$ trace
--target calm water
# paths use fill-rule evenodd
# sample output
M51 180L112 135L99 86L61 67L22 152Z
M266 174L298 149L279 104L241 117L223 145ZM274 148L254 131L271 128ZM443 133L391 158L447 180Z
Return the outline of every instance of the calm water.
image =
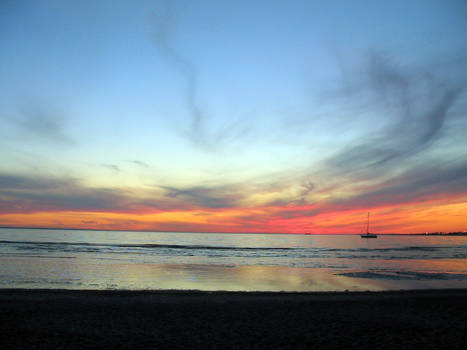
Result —
M352 235L280 235L120 232L65 230L0 229L0 288L58 288L81 289L190 289L213 290L311 291L367 290L445 288L467 288L467 237L411 236L380 236L376 239L365 239Z

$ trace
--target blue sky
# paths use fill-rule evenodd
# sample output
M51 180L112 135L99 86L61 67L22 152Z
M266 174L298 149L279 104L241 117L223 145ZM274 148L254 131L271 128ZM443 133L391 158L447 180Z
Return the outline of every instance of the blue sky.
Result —
M226 193L215 189L249 185L243 197L250 207L254 202L265 204L263 187L281 188L266 195L282 203L305 203L312 205L354 196L371 183L382 185L396 176L437 164L446 164L457 169L464 164L465 98L466 71L467 5L462 1L76 1L5 1L0 2L0 117L4 126L0 132L0 173L19 178L32 177L77 180L83 188L130 189L140 191L153 188L206 189L210 196L222 196ZM9 206L19 200L10 190L2 195Z

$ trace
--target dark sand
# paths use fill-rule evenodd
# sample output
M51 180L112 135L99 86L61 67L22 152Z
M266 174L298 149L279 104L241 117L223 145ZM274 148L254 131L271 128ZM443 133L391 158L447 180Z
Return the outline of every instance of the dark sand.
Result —
M2 339L1 349L25 348L60 349L102 348L115 349L194 349L360 349L364 348L381 349L467 349L467 290L345 293L248 293L165 291L138 292L116 291L13 290L0 290L0 332Z

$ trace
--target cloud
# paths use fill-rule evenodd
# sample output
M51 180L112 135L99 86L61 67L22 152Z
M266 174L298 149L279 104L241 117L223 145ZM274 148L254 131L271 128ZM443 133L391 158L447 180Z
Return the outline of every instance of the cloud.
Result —
M145 167L148 168L149 166L148 164L142 161L138 160L132 160L128 162L132 162L130 163L137 165L141 167Z
M453 169L462 169L464 158L454 159L452 154L442 155L445 150L440 147L436 148L436 157L430 156L436 143L441 139L450 137L451 129L444 130L448 116L460 123L465 114L448 113L457 105L465 102L467 82L467 74L462 73L454 77L442 69L425 64L398 64L387 56L379 53L371 53L361 66L352 70L343 67L343 82L337 91L327 96L327 102L335 107L334 117L338 118L341 131L346 129L356 135L345 147L339 148L330 156L310 166L309 170L301 176L302 189L301 193L295 193L295 199L287 200L283 197L269 204L273 205L302 206L309 204L319 204L318 210L329 210L338 203L350 205L357 191L362 201L366 197L371 203L396 201L405 202L421 196L419 187L408 185L410 177L417 178L417 183L421 184L432 179L430 169L443 158L447 165L435 171L441 174L452 168L452 176L457 172ZM448 187L458 188L456 184L449 182L446 184L438 183L440 191L450 191ZM396 188L394 184L401 181L406 184L404 190ZM382 192L371 195L374 188L379 188ZM342 136L337 133L334 137L338 139ZM352 130L356 125L358 129Z
M207 187L199 186L179 189L181 188L166 186L160 186L165 192L165 196L171 198L177 198L203 208L229 208L237 206L239 201L243 197L240 193L239 189L226 185L227 186L213 187Z
M0 213L25 213L43 211L100 211L137 213L182 210L191 210L197 208L205 208L210 209L235 207L242 196L238 190L231 186L222 186L210 188L200 186L196 187L181 189L173 187L159 187L153 190L89 187L82 184L79 179L69 178L29 176L18 174L0 174Z
M335 201L335 204L344 205L351 207L366 207L407 203L414 201L429 200L435 200L440 197L447 199L455 195L463 196L467 195L467 159L460 163L434 162L425 164L419 167L413 168L374 187L360 188L358 194L349 199L339 200Z
M270 218L279 218L288 220L303 217L313 217L325 213L364 209L365 210L377 207L391 207L401 205L441 201L447 202L465 199L467 195L467 160L462 161L444 162L434 161L409 169L402 173L378 184L367 184L353 188L354 192L343 197L339 197L339 191L331 197L309 204L305 204L292 206L288 203L275 209L271 208Z
M331 172L348 174L364 171L380 171L416 155L430 147L440 134L449 110L463 93L466 86L465 82L451 82L431 75L422 69L410 68L403 69L390 62L385 56L378 54L371 54L364 70L364 78L357 81L347 94L346 98L357 99L364 98L373 109L376 118L379 114L389 121L389 125L372 134L363 135L356 144L350 145L326 161L326 165Z
M307 129L318 135L320 125L324 125L329 139L337 140L335 149L328 148L331 154L309 165L305 171L295 170L283 178L274 186L281 189L266 205L285 209L277 214L296 219L302 215L309 216L333 210L345 210L353 205L366 206L365 199L372 203L404 203L421 198L423 190L434 195L461 190L462 184L457 180L428 186L427 182L435 180L432 173L443 174L448 178L462 172L463 163L467 158L452 159L456 155L444 145L456 143L455 148L466 143L457 137L450 139L452 135L461 129L452 130L452 125L465 126L465 105L467 94L467 73L459 65L458 55L444 55L442 60L405 64L380 53L372 52L357 67L349 68L341 58L342 78L337 88L319 96L322 104L308 116L306 129L301 119L296 121L294 132ZM350 135L350 140L342 147L342 140L348 140ZM329 132L329 128L335 127L336 132ZM436 168L435 164L441 164L441 159L445 163ZM422 189L416 185L427 184ZM413 184L410 178L418 179ZM322 114L321 106L327 112ZM293 118L288 123L294 124Z
M113 164L102 163L98 165L100 165L100 166L111 170L115 172L120 172L121 170L118 166Z
M0 191L0 195L3 199L1 210L2 213L11 212L19 212L56 211L118 211L133 210L128 196L118 190L104 189L89 189L76 187L66 190L58 189L47 191L8 191L4 190Z
M0 213L69 212L81 213L103 212L137 214L187 211L206 218L202 223L183 222L183 217L159 221L153 226L158 229L174 229L188 231L250 231L299 232L305 227L326 226L330 217L334 228L340 227L347 228L345 223L334 222L333 218L357 210L367 210L371 208L395 208L401 205L417 205L424 202L439 203L452 203L467 198L467 160L461 161L426 163L406 171L381 183L374 185L365 184L355 188L353 194L344 197L330 196L310 204L287 201L268 206L255 204L249 207L244 205L251 196L267 194L263 184L237 184L213 186L201 186L181 188L166 186L161 186L153 190L123 189L87 187L77 179L50 177L35 177L16 174L0 174ZM106 224L111 218L99 220L100 216L96 215L83 218L82 224L95 225L89 219L97 220L101 227L111 228ZM116 228L122 229L134 227L138 227L140 221L131 223L114 217ZM307 194L315 185L305 182L303 187L297 189L299 195ZM277 186L273 186L270 190L274 192ZM222 213L229 213L226 217Z
M209 125L209 118L201 106L199 95L199 72L196 66L189 58L185 56L174 46L172 41L173 29L176 23L176 14L173 7L170 2L166 2L166 15L154 14L153 18L155 26L155 42L160 52L164 54L174 69L180 74L183 79L185 84L184 95L184 100L190 116L190 123L184 129L181 134L194 145L205 150L217 150L220 146L241 136L247 131L247 127L242 127L238 121L228 124L223 127L212 130Z
M52 178L30 177L21 175L13 174L0 174L0 190L46 190L58 188L64 188L76 185L76 179L60 179Z
M141 200L135 196L135 194L128 190L111 188L93 188L82 185L78 179L68 178L28 176L17 174L0 174L0 213L15 212L60 211L71 211L75 210L82 211L133 211L142 209L144 206L138 202Z
M72 139L65 133L66 118L65 113L58 109L45 104L44 102L37 102L31 101L28 103L23 103L20 114L15 117L10 119L30 141L31 137L38 139L40 141L46 141L58 144L69 145L74 143Z

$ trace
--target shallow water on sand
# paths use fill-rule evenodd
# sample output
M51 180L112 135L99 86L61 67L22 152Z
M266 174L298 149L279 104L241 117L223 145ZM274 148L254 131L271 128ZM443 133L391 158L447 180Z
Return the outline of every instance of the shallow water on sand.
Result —
M167 233L30 229L0 229L0 288L58 288L81 289L193 289L210 290L313 291L416 289L445 288L467 288L467 237L413 236L380 236L376 239L362 239L357 235L276 235L254 234Z

